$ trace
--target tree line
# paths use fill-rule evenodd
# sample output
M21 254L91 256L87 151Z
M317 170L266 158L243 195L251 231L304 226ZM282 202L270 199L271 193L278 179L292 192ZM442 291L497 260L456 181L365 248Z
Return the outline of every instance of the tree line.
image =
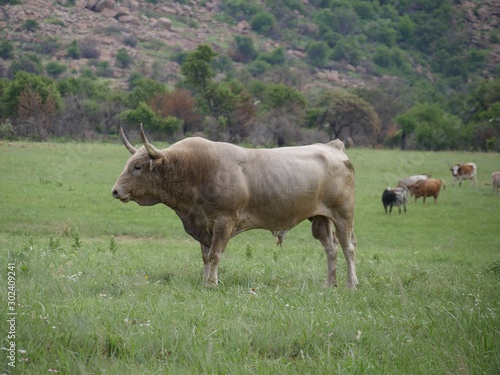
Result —
M171 140L199 134L211 139L240 143L245 142L256 145L283 146L339 138L359 146L398 147L405 149L440 150L457 149L498 150L500 107L500 80L483 81L475 86L461 100L457 114L450 110L454 102L447 102L445 108L438 88L420 83L409 87L390 79L378 86L352 89L330 89L311 94L304 94L296 88L282 83L270 83L254 79L244 81L228 74L216 76L217 53L208 45L199 45L194 51L184 54L181 69L183 78L173 90L162 83L137 73L130 75L127 90L112 89L105 81L83 75L58 79L22 70L16 72L11 79L0 79L0 137L9 139L20 138L46 140L55 137L90 139L114 137L119 126L137 127L140 122L156 136ZM425 95L431 100L418 100Z

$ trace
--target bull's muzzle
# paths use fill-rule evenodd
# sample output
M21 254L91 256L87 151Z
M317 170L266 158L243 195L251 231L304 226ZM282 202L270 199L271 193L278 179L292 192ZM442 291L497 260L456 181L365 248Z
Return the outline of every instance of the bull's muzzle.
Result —
M112 190L112 195L115 199L119 199L121 201L125 203L129 201L130 199L130 194L124 194L124 193L121 188L114 187Z

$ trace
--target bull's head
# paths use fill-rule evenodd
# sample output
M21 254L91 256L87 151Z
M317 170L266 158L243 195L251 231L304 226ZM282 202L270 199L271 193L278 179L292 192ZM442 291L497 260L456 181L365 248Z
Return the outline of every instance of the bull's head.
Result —
M128 141L122 129L120 127L120 133L122 141L127 149L132 155L127 162L124 169L118 178L112 190L113 197L120 200L125 203L132 200L141 205L152 205L160 202L158 188L159 184L158 182L159 176L155 168L157 164L161 163L164 153L153 146L146 138L142 124L140 126L140 133L143 144L143 147L137 149Z

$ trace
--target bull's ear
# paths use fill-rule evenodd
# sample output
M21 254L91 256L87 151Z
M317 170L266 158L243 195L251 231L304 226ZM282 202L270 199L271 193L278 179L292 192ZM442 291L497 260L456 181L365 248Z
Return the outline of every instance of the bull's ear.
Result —
M137 150L134 146L132 146L130 142L127 139L121 126L120 129L120 136L123 143L127 149L131 154L135 154Z
M142 141L149 155L152 159L158 159L163 157L163 153L152 145L153 144L150 144L145 135L142 123L140 125L140 132Z

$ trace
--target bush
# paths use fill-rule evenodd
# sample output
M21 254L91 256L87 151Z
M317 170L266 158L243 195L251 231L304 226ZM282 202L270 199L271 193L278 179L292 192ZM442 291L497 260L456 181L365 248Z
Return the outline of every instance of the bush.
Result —
M126 69L127 68L131 65L133 61L132 59L125 48L120 48L117 52L116 57L115 55L116 60L115 65L120 68Z
M79 46L80 52L81 57L91 59L96 59L100 57L100 51L98 47L97 48L98 43L97 42L94 38L85 38L79 42Z
M33 32L39 29L39 25L37 21L33 19L27 19L23 24L23 29L27 31Z
M80 59L81 55L81 53L79 45L77 41L75 40L73 40L70 44L67 49L67 57L74 59Z
M272 66L272 65L264 61L259 60L250 63L246 65L246 69L253 75L251 76L257 77L262 75L266 73Z
M285 63L286 59L286 55L285 51L283 47L279 47L269 53L262 53L258 58L258 60L267 62L268 63L272 65L282 65Z
M250 37L242 36L235 36L234 40L235 44L238 58L234 60L241 62L247 62L255 60L257 58L258 54L253 45L253 41Z
M49 76L53 78L57 78L58 77L67 70L67 66L58 63L53 61L51 61L46 65L45 70Z
M328 44L323 41L318 42L312 42L307 46L307 51L308 58L312 65L317 66L315 67L321 68L326 65L329 52Z
M269 36L273 30L275 22L275 18L272 14L265 12L261 12L256 14L251 18L250 23L252 30L260 34Z
M13 44L9 41L7 40L3 40L0 44L0 58L7 59L12 59L14 56L14 48Z

